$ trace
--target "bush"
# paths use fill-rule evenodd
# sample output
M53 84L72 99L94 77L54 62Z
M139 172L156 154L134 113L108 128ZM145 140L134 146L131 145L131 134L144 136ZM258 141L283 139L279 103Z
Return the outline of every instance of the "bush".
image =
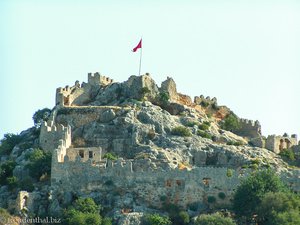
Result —
M226 198L226 194L223 192L219 192L218 195L219 198L223 200Z
M6 181L8 186L12 189L16 187L17 187L18 183L17 177L13 176L9 177L6 179Z
M212 135L211 135L208 133L201 130L198 130L197 133L197 135L203 137L203 138L212 139L213 138Z
M102 224L100 225L112 225L112 219L110 218L106 217L102 220Z
M117 155L116 155L113 153L107 152L109 153L105 153L103 157L103 158L107 158L108 160L112 160L113 161L118 159Z
M207 198L208 203L212 204L216 202L216 198L213 196L208 196L208 200Z
M46 174L50 175L51 171L51 159L52 157L51 152L46 152L42 150L38 149L34 149L34 151L27 155L26 154L26 158L29 160L29 164L27 166L28 170L29 168L29 173L33 178L38 179L44 174Z
M190 127L194 127L195 125L198 126L199 126L199 123L195 121L190 121L186 123L186 126Z
M294 161L295 159L295 154L293 150L291 149L286 149L282 151L279 153L280 156L289 160Z
M179 214L179 218L178 223L181 224L188 224L190 222L190 218L189 214L185 211L180 211Z
M199 216L196 221L195 224L196 225L233 225L237 224L230 218L227 218L218 213L214 213L216 214L206 215L204 214Z
M256 214L256 208L261 202L264 195L268 192L275 192L282 191L286 190L286 189L279 177L275 175L275 173L269 170L262 170L264 171L257 172L253 174L246 179L242 181L242 182L238 187L234 195L233 202L233 208L235 212L238 216L244 216L252 219L252 215Z
M160 92L159 97L159 101L160 101L164 104L168 104L169 99L170 97L169 98L169 93L167 92Z
M150 225L170 225L172 224L169 218L170 217L163 216L159 216L161 215L154 213L156 214L151 214L146 216L146 223Z
M35 112L32 118L34 122L35 127L39 128L43 122L48 120L50 116L51 112L52 111L48 108L44 108L44 109L39 110Z
M227 169L226 175L228 176L226 177L232 177L233 175L233 170L231 169Z
M0 170L0 185L6 185L10 182L12 182L13 171L16 165L16 163L14 161L10 160L8 161L7 161L1 165Z
M205 131L209 130L209 128L210 126L204 123L202 125L201 123L198 127L199 129Z
M85 224L94 225L101 225L102 223L102 219L99 213L101 208L100 206L96 204L92 198L80 198L73 202L73 205L66 210L65 209L64 216L65 220L64 222L68 225L87 225ZM109 224L107 220L106 222L108 224Z
M188 137L188 136L192 136L192 135L191 131L187 128L183 126L178 126L174 128L173 128L171 133L174 135Z
M264 195L262 199L261 204L257 207L258 219L259 224L266 225L270 225L293 224L300 224L300 223L286 223L289 222L296 221L300 221L300 200L299 196L291 193L277 192L278 193L269 192ZM289 215L293 217L293 221L292 219L286 216ZM296 213L292 213L293 215L290 214L290 212L298 212Z
M230 131L234 131L240 128L240 124L238 119L237 116L232 113L230 114L222 121L220 125L222 129Z
M14 147L22 141L22 139L20 135L16 135L11 133L6 133L5 135L4 133L4 137L0 142L0 156L3 155L9 155Z

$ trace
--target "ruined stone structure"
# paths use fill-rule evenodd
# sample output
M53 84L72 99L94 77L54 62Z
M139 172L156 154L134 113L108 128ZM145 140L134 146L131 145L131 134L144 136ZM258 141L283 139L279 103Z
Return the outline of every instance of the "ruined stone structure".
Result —
M268 136L266 142L265 147L270 150L273 151L278 154L279 153L284 150L287 149L292 148L290 147L295 146L298 144L297 140L297 136L298 135L294 134L290 137L287 135L280 136L272 135Z
M97 72L93 74L91 73L88 74L88 83L84 83L84 81L80 86L79 81L76 81L74 86L71 87L67 86L64 88L57 88L56 93L56 105L62 106L83 105L89 101L90 99L90 91L94 88L92 87L105 86L112 84L114 81L108 77L102 76Z
M40 136L39 141L41 148L47 151L52 151L60 145L61 140L63 140L65 146L69 147L71 144L71 128L70 126L66 126L66 127L60 124L56 125L55 124L53 120L49 120L48 122L44 122L41 127Z

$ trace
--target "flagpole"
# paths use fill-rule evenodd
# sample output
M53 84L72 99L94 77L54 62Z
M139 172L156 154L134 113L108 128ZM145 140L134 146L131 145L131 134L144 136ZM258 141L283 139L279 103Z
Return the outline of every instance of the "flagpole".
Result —
M141 48L140 51L141 49L140 53L140 57L139 70L139 77L140 75L141 69L142 55L142 46ZM142 40L142 39L141 38L141 40Z

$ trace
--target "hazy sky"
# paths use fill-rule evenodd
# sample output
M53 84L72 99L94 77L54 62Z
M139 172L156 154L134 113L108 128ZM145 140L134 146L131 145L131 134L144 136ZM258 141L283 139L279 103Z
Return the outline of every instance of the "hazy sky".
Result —
M138 73L139 52L132 54L131 50L143 36L143 54L142 73L149 72L159 85L169 75L176 81L178 91L193 96L202 94L206 96L217 97L219 104L228 106L240 117L261 121L263 134L300 133L300 87L300 1L277 0L242 1L238 0L218 1L209 0L205 1L102 1L46 0L42 1L24 0L0 0L0 100L1 104L0 125L0 137L9 132L18 133L32 126L32 116L35 111L46 107L53 108L55 101L55 91L57 87L74 84L75 80L86 81L88 72L99 72L121 82L125 80L131 75Z

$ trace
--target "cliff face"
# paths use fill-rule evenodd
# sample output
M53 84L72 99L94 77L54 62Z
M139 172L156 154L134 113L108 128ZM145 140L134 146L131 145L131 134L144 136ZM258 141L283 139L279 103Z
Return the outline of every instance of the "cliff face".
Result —
M276 153L263 148L263 138L260 133L260 123L243 120L239 120L240 126L233 132L226 130L223 125L225 119L234 114L225 106L218 106L216 98L198 96L193 102L189 96L178 93L174 80L169 78L159 87L149 74L131 77L123 83L119 83L95 73L94 77L90 74L88 84L76 82L74 87L57 88L56 103L49 120L43 124L37 142L36 135L32 144L52 153L51 186L36 184L36 190L30 194L31 202L39 198L44 204L42 208L34 204L28 206L33 213L48 212L59 215L64 207L71 203L74 196L91 196L105 207L112 208L117 217L117 209L128 209L139 212L144 212L154 206L159 209L165 202L177 204L186 209L196 204L199 210L207 207L207 196L217 197L220 192L224 192L226 197L217 201L216 206L229 204L234 190L243 178L253 170L271 168L277 171L294 190L300 191L299 172L290 168ZM18 165L13 172L20 180L29 175L25 168L28 161L24 155L34 150L30 147L22 152L16 145L10 157L15 157ZM3 191L0 197L5 202L6 189L2 187ZM257 147L249 144L253 138L261 140L255 142ZM118 160L107 160L108 153ZM27 131L28 137L34 131ZM45 197L51 192L51 198ZM25 207L19 204L19 210Z

